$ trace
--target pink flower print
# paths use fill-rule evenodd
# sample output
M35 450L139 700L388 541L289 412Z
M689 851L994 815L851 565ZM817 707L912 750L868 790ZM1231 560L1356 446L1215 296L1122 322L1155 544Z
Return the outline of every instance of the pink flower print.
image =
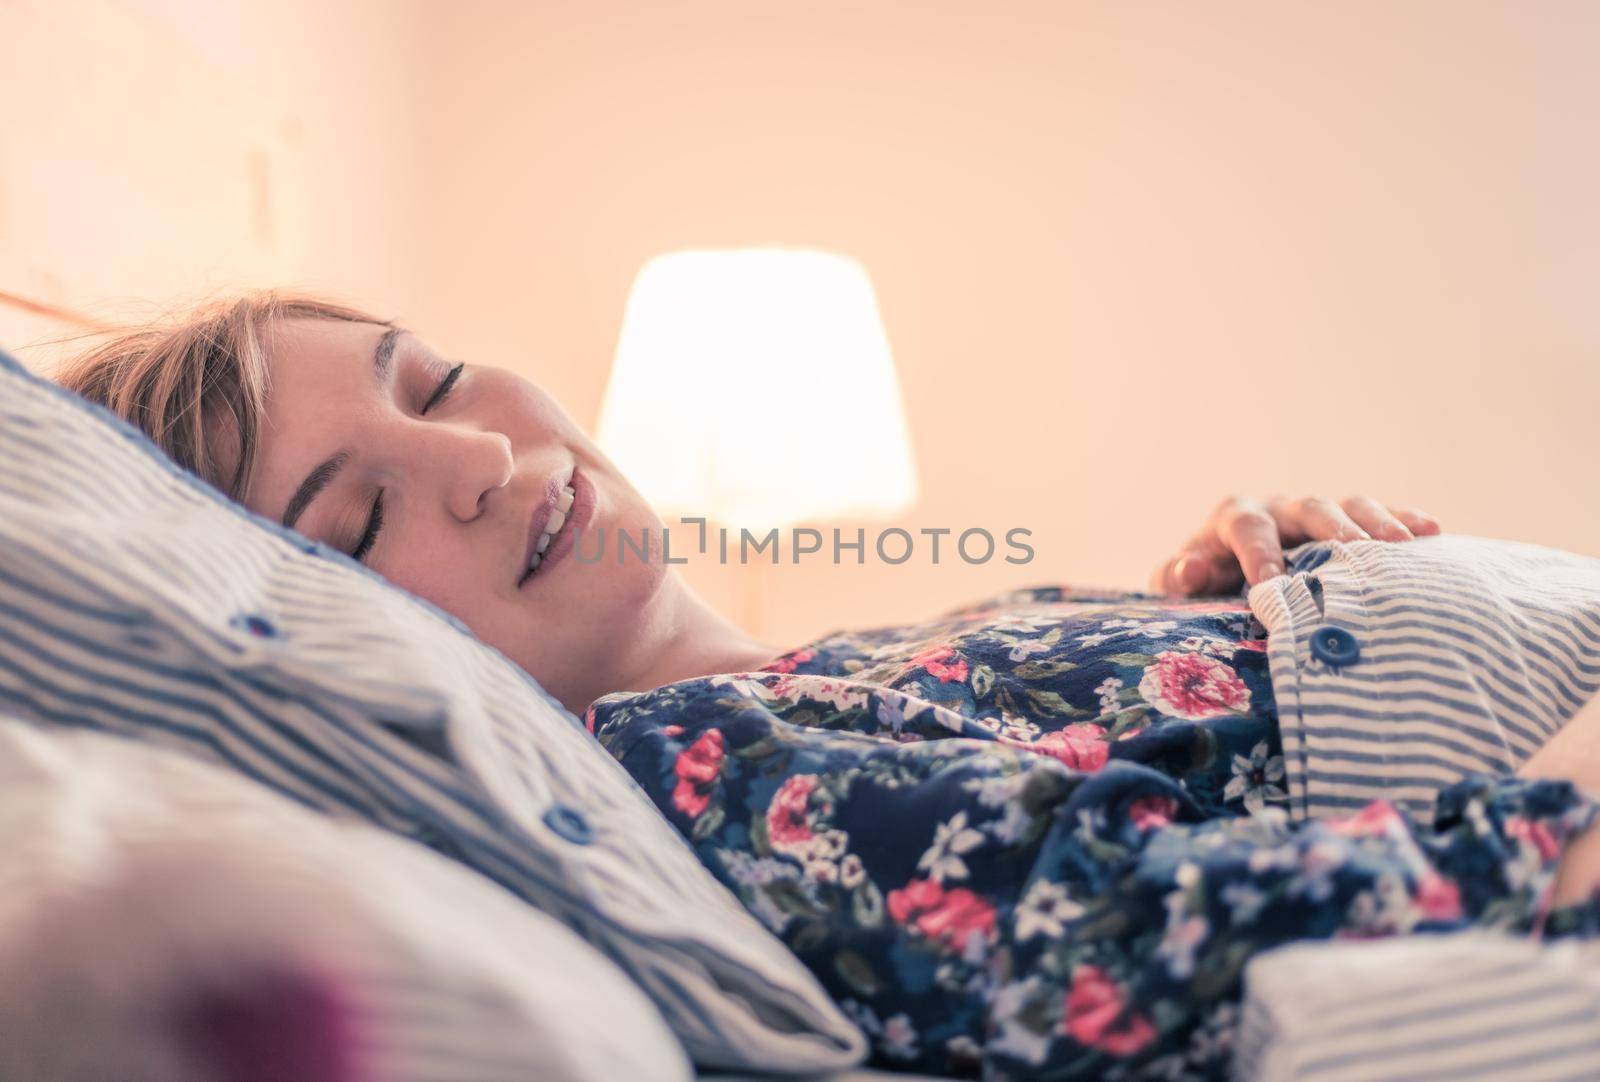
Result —
M1249 703L1249 690L1233 669L1218 659L1200 653L1164 651L1145 670L1139 686L1140 695L1161 713L1187 720L1200 720L1242 710Z
M1074 973L1072 986L1065 999L1062 1027L1078 1044L1120 1056L1132 1055L1150 1043L1155 1037L1155 1029L1141 1013L1129 1011L1125 1014L1126 1001L1122 991L1101 969L1091 965L1082 965Z
M817 777L813 775L795 775L785 780L775 795L767 811L768 837L775 846L799 846L811 841L814 835L808 816L809 799L817 784Z
M711 790L720 773L725 756L724 738L721 731L713 729L704 733L678 755L674 763L674 772L678 779L672 798L674 807L694 819L704 812L709 803Z

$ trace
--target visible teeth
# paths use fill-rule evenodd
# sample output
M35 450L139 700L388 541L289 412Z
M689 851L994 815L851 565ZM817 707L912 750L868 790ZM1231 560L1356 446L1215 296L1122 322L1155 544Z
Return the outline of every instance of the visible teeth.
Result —
M529 573L536 571L555 534L564 526L575 497L575 491L571 485L564 486L546 523L545 528L535 547L535 552L529 563Z

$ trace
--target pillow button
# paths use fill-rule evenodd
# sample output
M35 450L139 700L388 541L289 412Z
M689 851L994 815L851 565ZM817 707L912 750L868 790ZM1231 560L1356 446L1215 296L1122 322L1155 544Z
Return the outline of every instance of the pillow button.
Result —
M1333 626L1324 626L1314 630L1310 641L1311 651L1314 657L1331 666L1340 666L1352 664L1360 659L1360 645L1355 636L1345 629Z
M275 623L268 618L255 613L242 613L230 619L230 625L247 633L257 638L272 639L280 636L280 632Z
M586 816L578 810L565 805L558 804L550 808L543 817L544 823L556 834L569 842L579 845L589 845L593 839L593 830Z

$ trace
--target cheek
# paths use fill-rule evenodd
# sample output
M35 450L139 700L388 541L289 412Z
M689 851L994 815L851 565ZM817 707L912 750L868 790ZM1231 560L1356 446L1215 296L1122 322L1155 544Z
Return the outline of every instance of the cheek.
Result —
M556 401L529 381L508 373L497 372L492 383L485 387L488 400L494 402L497 415L493 420L502 426L502 430L515 438L520 435L529 445L539 445L552 441L566 443L575 437L582 438L582 432Z
M383 566L382 573L391 583L425 600L456 617L476 632L490 613L490 604L493 598L482 575L471 571L475 564L467 554L440 550L440 546L428 546L434 555L428 559L411 559Z

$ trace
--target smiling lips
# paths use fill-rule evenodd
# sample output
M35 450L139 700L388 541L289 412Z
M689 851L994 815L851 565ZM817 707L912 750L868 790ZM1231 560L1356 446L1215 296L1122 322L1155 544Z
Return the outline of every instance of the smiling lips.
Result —
M571 545L557 544L578 516L574 508L581 483L575 470L564 483L553 477L548 484L546 497L535 510L530 527L529 544L525 557L526 570L518 581L519 588L543 568L554 564Z

